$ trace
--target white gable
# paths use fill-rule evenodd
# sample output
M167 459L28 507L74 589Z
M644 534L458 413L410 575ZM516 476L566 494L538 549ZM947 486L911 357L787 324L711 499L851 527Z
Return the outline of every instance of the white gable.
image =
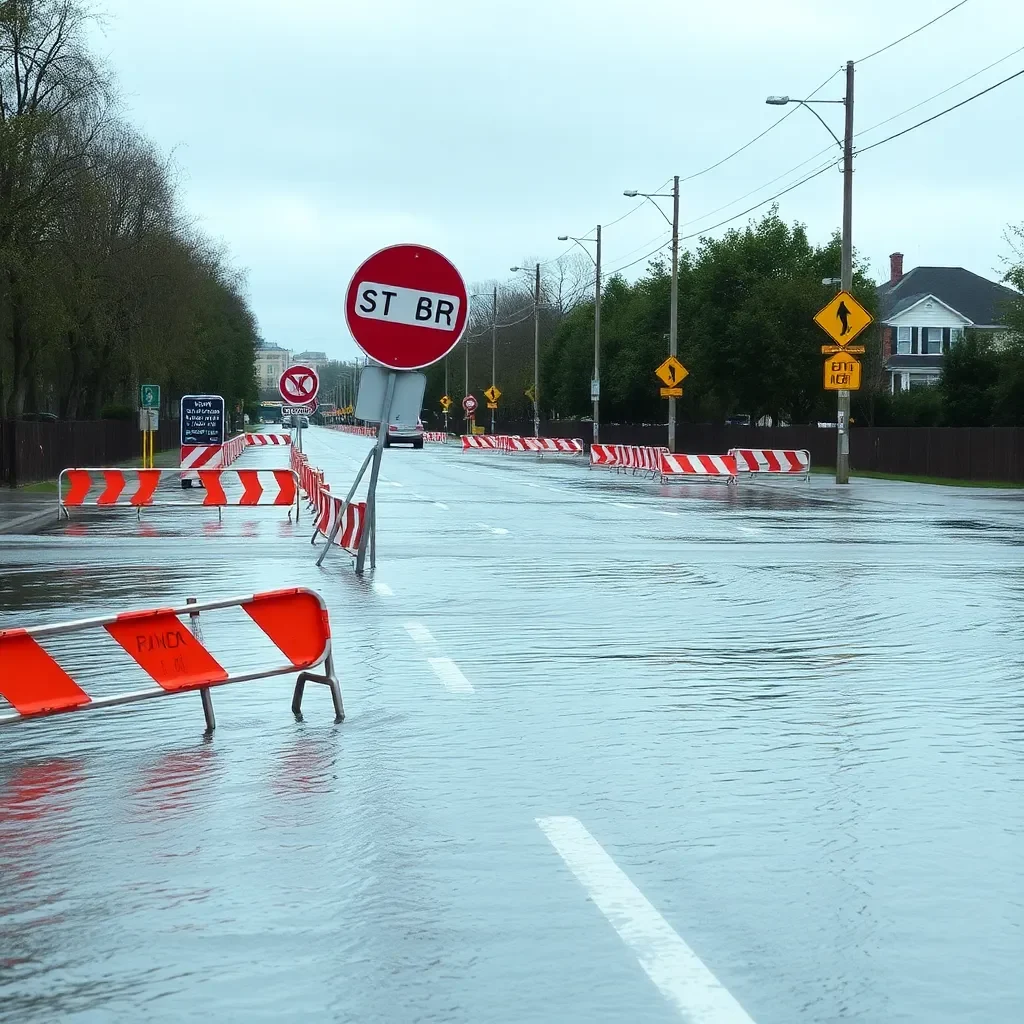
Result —
M884 322L891 326L930 327L967 327L973 325L970 320L934 296L930 294L895 316L889 318Z

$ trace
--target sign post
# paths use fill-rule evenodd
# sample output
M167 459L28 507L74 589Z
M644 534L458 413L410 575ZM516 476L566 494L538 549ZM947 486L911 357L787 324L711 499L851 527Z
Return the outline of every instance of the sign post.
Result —
M279 379L279 391L285 404L282 410L282 415L292 415L292 424L298 452L302 452L302 415L310 415L317 410L316 399L320 385L318 373L315 368L301 364L294 364L285 369ZM297 412L297 407L309 407L310 411Z
M470 435L475 434L475 412L478 406L476 398L472 395L468 395L463 398L462 405L466 418L468 422Z
M351 500L368 464L372 463L366 503L366 527L362 532L356 558L356 574L363 575L369 544L371 568L375 567L376 544L376 489L382 455L397 393L415 394L420 382L403 382L402 377L421 376L409 374L441 360L455 347L464 332L468 317L468 292L460 273L446 257L429 247L413 244L399 244L377 251L358 267L349 284L346 297L346 321L352 336L365 354L388 371L376 442L358 474L347 499ZM375 386L372 375L364 371L360 380L360 393ZM418 400L422 405L422 388Z

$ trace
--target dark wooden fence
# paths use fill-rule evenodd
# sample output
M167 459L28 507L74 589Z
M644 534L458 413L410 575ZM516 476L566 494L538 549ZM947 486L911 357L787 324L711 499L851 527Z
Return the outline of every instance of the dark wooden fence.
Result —
M112 466L141 454L141 442L137 421L44 421L36 422L0 420L0 484L12 486L56 478L61 470L68 467ZM162 420L156 439L157 450L165 450L178 444L178 421Z
M855 427L851 432L851 466L853 470L983 481L1024 482L1024 428L923 428L903 427L877 428ZM764 448L807 449L811 454L812 466L835 467L836 429L801 426L770 428L680 423L677 427L676 451L694 454L721 454L732 448ZM663 446L668 442L666 425L633 425L601 424L600 435L603 442ZM541 423L541 434L553 437L580 437L589 446L593 437L591 422L563 420ZM533 421L512 421L498 425L502 433L533 435Z

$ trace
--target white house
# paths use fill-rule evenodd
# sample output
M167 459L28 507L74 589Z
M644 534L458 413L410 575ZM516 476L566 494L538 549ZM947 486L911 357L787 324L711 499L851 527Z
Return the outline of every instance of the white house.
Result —
M264 391L277 390L279 380L281 375L291 362L291 352L273 343L262 343L257 346L255 354L255 361L256 375L259 388Z
M882 332L882 349L892 393L938 382L943 356L962 339L966 329L1000 332L1005 330L1003 318L1006 304L1022 298L1016 291L959 267L916 267L904 275L902 252L890 255L890 280L878 288Z

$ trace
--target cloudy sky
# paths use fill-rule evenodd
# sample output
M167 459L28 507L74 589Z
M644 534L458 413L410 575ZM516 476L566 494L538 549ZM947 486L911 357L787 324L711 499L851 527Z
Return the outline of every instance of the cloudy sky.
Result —
M649 205L611 225L635 204L620 194L627 188L655 191L672 175L692 176L750 140L789 109L765 106L767 94L809 95L848 59L859 60L951 7L956 0L861 0L843 5L811 0L516 0L510 3L467 0L101 0L107 16L97 43L119 78L126 114L165 151L174 151L187 208L248 272L252 300L266 338L294 350L323 349L337 358L354 354L342 311L345 285L361 258L394 241L419 241L445 251L471 283L506 279L510 265L559 255L558 234L583 234L605 223L605 266L626 265L665 241L664 222ZM1023 75L990 94L856 160L853 243L880 279L887 274L889 252L904 251L908 268L920 264L960 265L990 277L999 273L1005 225L1024 221L1021 120ZM858 132L891 117L1005 57L997 66L856 140L865 147L1024 68L1024 5L1014 0L971 0L920 34L858 65L855 113ZM792 116L736 158L682 185L683 235L699 232L773 194L829 159L834 143L811 114L796 107ZM805 222L814 241L824 241L841 223L841 176L833 169L780 199L781 215ZM841 137L842 107L816 107ZM817 95L841 97L844 76L837 74Z

